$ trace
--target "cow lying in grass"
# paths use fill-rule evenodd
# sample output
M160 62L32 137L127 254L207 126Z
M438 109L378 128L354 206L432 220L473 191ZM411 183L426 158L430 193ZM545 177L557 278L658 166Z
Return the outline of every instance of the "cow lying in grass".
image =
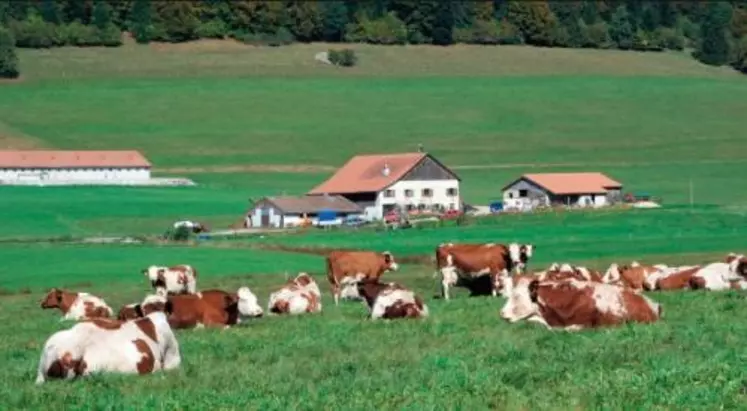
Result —
M306 273L301 273L294 278L290 280L281 288L270 295L268 302L268 312L278 315L287 314L293 315L307 313L316 313L322 311L321 294L320 290L314 279Z
M369 309L371 319L422 318L426 317L430 314L428 308L421 299L412 292L401 285L392 282L388 283L381 283L377 280L373 279L360 279L357 284L358 291L360 295L365 301Z
M215 289L202 291L195 294L173 295L165 295L162 291L156 294L147 296L140 304L130 304L120 308L119 319L124 320L142 317L154 312L163 312L167 314L168 321L173 328L179 329L188 328L221 327L226 328L241 323L242 319L262 317L263 313L256 297L248 287L240 287L236 293L232 293Z
M71 292L53 287L48 293L42 301L41 306L42 309L49 309L58 308L63 314L61 321L68 320L82 320L94 318L106 318L112 316L113 311L102 298L83 292Z
M96 373L107 373L145 374L177 368L181 361L179 345L164 314L157 312L137 320L126 322L108 319L93 319L78 323L69 329L56 332L46 341L41 355L35 384L42 384L49 379L71 379Z
M502 318L512 323L524 320L541 323L549 329L557 328L573 331L583 329L618 325L629 322L651 323L659 320L662 312L661 306L648 298L633 290L615 285L573 279L560 281L542 281L526 277L505 280L507 300L500 312Z

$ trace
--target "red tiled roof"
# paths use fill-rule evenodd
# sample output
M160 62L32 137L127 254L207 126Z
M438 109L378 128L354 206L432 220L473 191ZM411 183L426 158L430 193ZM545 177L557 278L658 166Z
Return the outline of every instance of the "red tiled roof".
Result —
M61 151L29 150L27 151L0 151L0 167L5 168L75 168L88 167L92 168L101 167L150 167L151 165L139 151Z
M427 156L427 153L403 153L401 154L363 155L353 157L330 178L310 191L309 194L321 194L325 193L336 194L345 194L363 192L378 192L395 183ZM385 175L384 170L388 165L389 173Z
M537 173L525 174L519 179L526 179L544 188L550 192L557 195L580 194L589 194L606 193L608 189L617 188L621 188L622 184L599 172L585 172L581 173ZM504 190L516 182L516 180L504 188Z

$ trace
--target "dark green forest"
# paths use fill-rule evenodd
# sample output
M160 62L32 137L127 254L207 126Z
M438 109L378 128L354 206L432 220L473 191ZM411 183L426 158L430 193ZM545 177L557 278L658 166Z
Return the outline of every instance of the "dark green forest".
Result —
M408 44L430 44L446 46L457 43L490 45L524 44L533 46L635 50L639 51L688 50L697 59L708 65L729 65L747 74L747 0L723 1L509 1L501 0L450 2L433 0L301 1L194 0L190 1L118 0L0 0L0 76L11 77L17 62L13 47L42 48L66 46L100 46L115 47L122 44L122 32L129 32L138 43L159 42L184 42L204 38L231 38L251 44L279 46L296 42L360 42L389 45Z

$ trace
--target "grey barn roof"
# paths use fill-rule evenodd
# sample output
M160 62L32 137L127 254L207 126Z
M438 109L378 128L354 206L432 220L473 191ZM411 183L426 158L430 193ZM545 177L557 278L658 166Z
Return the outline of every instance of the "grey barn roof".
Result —
M294 214L310 213L315 214L325 210L347 213L362 213L363 211L359 206L344 197L337 195L331 195L327 196L323 195L307 196L286 196L266 197L257 202L259 203L266 202L274 206L281 211L285 213Z

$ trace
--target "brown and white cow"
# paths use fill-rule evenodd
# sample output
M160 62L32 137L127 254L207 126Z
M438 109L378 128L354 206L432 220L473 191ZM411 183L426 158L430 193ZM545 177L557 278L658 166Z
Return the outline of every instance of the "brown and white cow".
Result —
M196 284L197 272L191 265L177 265L172 267L158 266L150 266L141 271L149 280L152 288L156 290L160 288L165 289L168 294L192 294L196 293L197 288Z
M248 287L241 287L235 294L216 289L206 290L193 294L170 295L166 297L158 294L146 297L141 304L141 312L145 315L158 311L166 313L170 326L176 329L212 327L219 327L226 328L241 323L243 318L257 318L263 316L263 310L259 305L256 297Z
M693 274L689 281L690 288L695 289L703 289L713 291L720 291L732 289L743 289L747 288L747 280L745 276L747 273L747 259L741 255L730 255L727 262L717 262L706 265L702 267Z
M112 316L113 311L102 298L83 292L71 292L56 288L52 288L41 302L41 309L49 309L58 308L63 314L61 321L68 320L81 320L93 318L104 318Z
M343 282L344 278L356 278L361 274L363 278L378 279L387 271L397 271L399 267L391 253L387 252L379 253L371 251L332 251L327 257L326 261L327 267L327 275L332 291L335 303L338 306Z
M312 277L306 273L301 273L296 277L288 281L284 286L270 295L267 308L268 312L275 314L296 314L321 312L322 308L320 289Z
M149 374L161 370L169 370L177 368L181 361L179 345L163 313L158 312L150 314L144 318L126 322L109 319L93 319L78 323L69 329L56 332L45 343L37 370L36 384L41 384L50 379L69 379L99 373Z
M620 266L615 263L611 264L603 277L603 283L618 285L640 291L646 289L646 281L648 277L659 272L659 269L653 266L648 266L642 265L637 262L634 262L629 265Z
M632 290L614 285L587 281L568 280L564 281L542 281L523 278L507 282L509 298L499 313L502 318L512 323L523 320L537 322L544 325L549 329L558 328L573 331L582 329L617 325L629 322L652 323L661 319L662 307L648 298Z
M585 281L602 282L602 276L598 271L582 266L576 266L566 263L561 264L553 263L546 271L537 273L535 274L540 281L559 281L573 279L581 281Z
M401 285L393 282L387 283L382 283L377 280L371 279L362 279L357 283L358 291L365 301L369 309L371 319L422 318L429 316L429 310L420 297L416 296L413 292Z
M648 286L645 288L652 290L659 290L663 291L674 290L678 290L690 288L690 279L700 270L701 266L693 266L691 267L681 267L667 272L663 275L657 277L653 287ZM656 275L649 277L650 281Z
M530 244L521 245L513 242L507 246L502 244L459 244L449 243L440 245L435 249L437 270L441 273L442 297L449 300L449 287L464 286L469 287L479 279L488 276L490 280L490 286L493 296L497 296L501 286L501 274L510 273L515 269L522 273L533 253L534 246Z

